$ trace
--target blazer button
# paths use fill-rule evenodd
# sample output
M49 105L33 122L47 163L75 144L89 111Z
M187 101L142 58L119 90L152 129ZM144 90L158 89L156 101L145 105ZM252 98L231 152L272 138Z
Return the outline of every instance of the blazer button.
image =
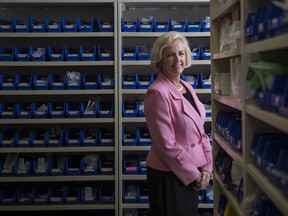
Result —
M194 142L192 145L191 143L191 147L194 148L195 146Z

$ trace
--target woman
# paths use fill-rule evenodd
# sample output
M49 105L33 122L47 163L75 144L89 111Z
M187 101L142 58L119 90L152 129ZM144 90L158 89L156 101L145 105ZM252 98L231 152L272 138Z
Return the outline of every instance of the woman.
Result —
M149 203L152 216L192 216L197 215L198 205L198 191L203 189L208 185L212 171L212 156L209 138L205 133L203 126L205 122L205 110L203 105L199 100L192 86L180 79L181 73L191 65L191 53L187 39L179 33L171 31L162 35L155 41L151 54L151 65L154 71L159 72L157 78L148 89L145 96L145 100L144 111L147 123L152 139L152 145L146 160Z

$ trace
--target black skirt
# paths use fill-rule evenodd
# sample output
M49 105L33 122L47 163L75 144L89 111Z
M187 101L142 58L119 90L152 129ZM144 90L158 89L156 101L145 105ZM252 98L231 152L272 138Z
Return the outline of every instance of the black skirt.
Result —
M148 191L150 212L151 216L197 216L198 206L198 192L193 189L191 184L186 186L177 178L175 174L171 172L167 172L156 170L150 167L147 167L147 173Z

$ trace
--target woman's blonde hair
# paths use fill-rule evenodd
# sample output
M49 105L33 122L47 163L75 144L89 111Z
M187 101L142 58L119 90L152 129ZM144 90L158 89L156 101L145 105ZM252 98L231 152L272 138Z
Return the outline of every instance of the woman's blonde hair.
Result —
M188 40L183 35L178 32L172 31L170 31L157 38L155 42L152 49L150 58L151 64L152 69L157 72L161 72L162 67L159 63L161 62L163 55L163 50L171 45L173 41L178 40L182 41L184 45L184 49L186 61L185 69L191 66L192 62L192 58L191 51L190 49Z

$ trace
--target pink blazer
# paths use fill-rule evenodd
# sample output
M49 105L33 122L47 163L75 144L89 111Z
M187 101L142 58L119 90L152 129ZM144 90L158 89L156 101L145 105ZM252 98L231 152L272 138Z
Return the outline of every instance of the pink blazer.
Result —
M199 170L205 170L212 173L212 151L209 138L205 133L203 126L205 122L205 110L203 105L199 100L194 90L190 84L181 80L181 84L186 88L193 97L196 105L200 113L200 116L190 103L165 75L159 72L157 79L149 88L146 93L145 98L144 111L147 123L152 139L152 144L146 160L146 165L157 170L173 172L185 185L187 185L197 179L199 175Z

